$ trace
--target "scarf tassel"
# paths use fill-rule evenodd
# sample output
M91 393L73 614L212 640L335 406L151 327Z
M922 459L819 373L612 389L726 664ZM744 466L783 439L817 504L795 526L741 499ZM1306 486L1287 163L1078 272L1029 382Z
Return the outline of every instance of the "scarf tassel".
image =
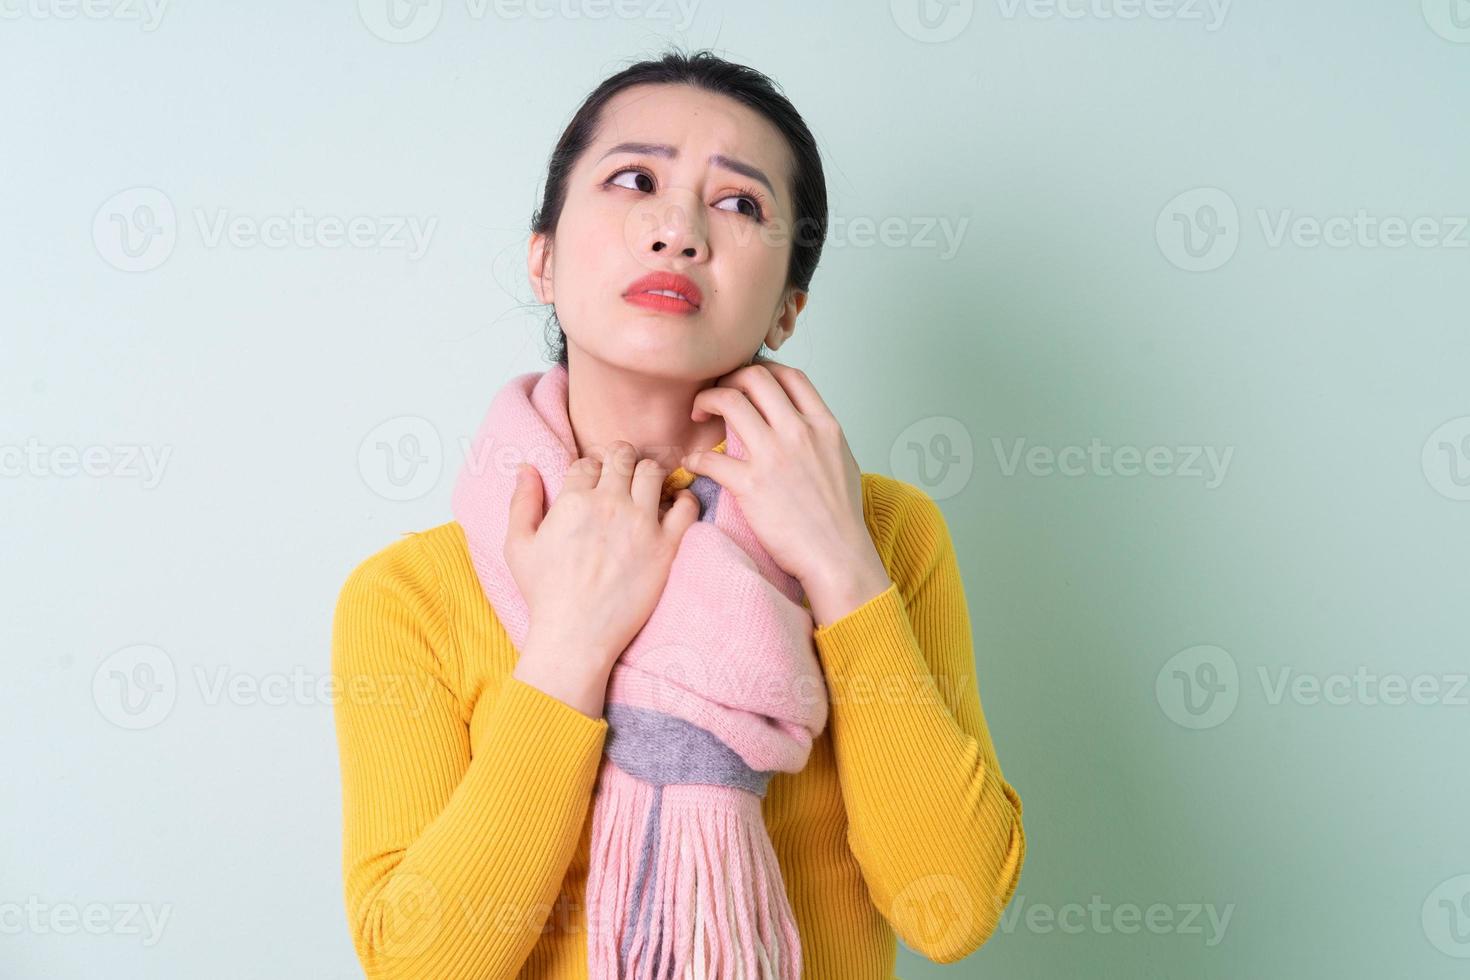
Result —
M608 762L601 772L594 811L587 897L589 910L603 910L607 920L587 923L591 933L589 975L594 980L800 980L801 970L800 940L775 853L763 823L760 797L742 788L705 784L648 785Z

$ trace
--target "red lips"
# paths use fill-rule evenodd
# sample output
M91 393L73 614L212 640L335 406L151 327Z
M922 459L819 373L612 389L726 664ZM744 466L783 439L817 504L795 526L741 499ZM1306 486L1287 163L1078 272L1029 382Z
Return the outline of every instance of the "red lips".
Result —
M640 294L653 293L653 300L663 299L672 304L684 305L684 302L672 297L660 297L655 291L661 290L674 292L682 295L688 306L692 306L696 310L702 306L703 297L697 285L688 277L670 272L655 272L636 280L624 292L623 297L636 302L648 301L648 297Z

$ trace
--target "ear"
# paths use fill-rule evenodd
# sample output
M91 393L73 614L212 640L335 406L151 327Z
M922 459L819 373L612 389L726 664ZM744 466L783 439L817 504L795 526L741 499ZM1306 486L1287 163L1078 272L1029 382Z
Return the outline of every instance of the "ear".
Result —
M779 348L795 331L797 318L806 305L809 295L806 291L792 289L788 291L785 298L779 307L764 340L765 345L773 351Z
M551 245L549 237L542 233L531 233L528 253L528 274L532 288L539 302L543 304L553 304Z

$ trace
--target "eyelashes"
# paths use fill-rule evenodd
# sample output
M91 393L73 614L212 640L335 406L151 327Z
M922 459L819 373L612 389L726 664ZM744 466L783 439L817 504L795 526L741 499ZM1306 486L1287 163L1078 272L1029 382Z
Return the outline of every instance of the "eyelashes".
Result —
M766 214L766 207L760 193L750 186L735 187L734 193L720 200L724 200L745 198L751 203L752 211L737 211L731 212L745 215L758 223L764 222ZM627 184L616 184L616 178L625 173L635 173L645 177L651 182L655 181L653 176L646 168L635 166L623 166L612 172L603 182L603 186L614 186L627 187ZM644 188L627 188L642 190Z

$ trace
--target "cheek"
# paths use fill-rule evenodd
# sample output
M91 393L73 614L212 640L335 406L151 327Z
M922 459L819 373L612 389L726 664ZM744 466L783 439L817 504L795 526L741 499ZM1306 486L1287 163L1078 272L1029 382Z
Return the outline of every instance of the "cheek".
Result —
M580 205L564 211L558 224L558 235L565 240L567 255L585 251L583 244L588 236L595 233L597 223L587 207Z
M748 284L748 288L742 289L742 304L753 307L761 307L776 300L784 288L791 247L769 232L761 230L757 227L752 230L742 230L729 236L725 251L729 257L728 272L722 279L731 284Z
M565 212L558 224L557 240L554 252L554 261L559 283L570 301L572 293L596 287L599 279L606 274L610 249L620 246L617 241L609 237L605 218L585 208L579 208L575 213Z

